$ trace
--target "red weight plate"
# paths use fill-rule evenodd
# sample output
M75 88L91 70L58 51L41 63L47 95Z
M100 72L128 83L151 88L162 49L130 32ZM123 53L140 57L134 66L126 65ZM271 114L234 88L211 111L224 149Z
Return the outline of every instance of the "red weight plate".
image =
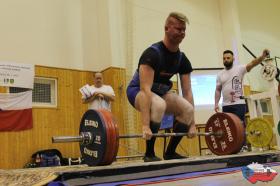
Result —
M217 113L212 116L209 119L206 124L205 131L206 132L214 132L222 131L223 135L221 136L215 136L213 135L209 136L205 136L205 139L208 147L211 151L212 152L217 155L227 155L237 153L241 148L244 142L245 138L245 131L241 121L236 115L229 113Z
M100 165L108 165L112 163L116 158L116 156L118 151L119 143L119 136L117 124L111 112L108 111L103 109L100 109L99 111L104 119L104 123L106 124L107 138L107 146L105 152L104 157Z
M113 116L111 112L106 112L106 116L110 122L109 122L111 125L111 134L110 139L111 137L112 141L110 152L111 155L109 157L107 163L111 162L110 164L114 161L116 160L117 152L118 154L119 140L119 136L117 123Z
M236 139L238 140L234 141L237 143L236 148L236 150L231 154L234 154L240 152L241 149L244 144L244 143L246 139L246 131L242 122L237 115L230 113L226 113L229 114L234 121L235 126L239 129L236 131L238 131Z

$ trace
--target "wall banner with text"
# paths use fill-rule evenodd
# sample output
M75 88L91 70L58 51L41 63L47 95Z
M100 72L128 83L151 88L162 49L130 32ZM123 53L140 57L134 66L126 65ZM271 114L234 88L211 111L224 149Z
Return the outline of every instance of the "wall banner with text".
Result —
M14 87L27 88L33 89L34 77L35 72L34 71L34 65L32 64L27 64L8 62L1 62L0 60L0 86Z

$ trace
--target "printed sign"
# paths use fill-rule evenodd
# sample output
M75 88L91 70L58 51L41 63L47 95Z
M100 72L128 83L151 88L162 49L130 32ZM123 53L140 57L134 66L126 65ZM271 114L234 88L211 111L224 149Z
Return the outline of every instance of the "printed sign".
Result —
M9 62L0 62L0 86L15 87L28 88L33 89L34 77L34 65L30 64L15 63Z

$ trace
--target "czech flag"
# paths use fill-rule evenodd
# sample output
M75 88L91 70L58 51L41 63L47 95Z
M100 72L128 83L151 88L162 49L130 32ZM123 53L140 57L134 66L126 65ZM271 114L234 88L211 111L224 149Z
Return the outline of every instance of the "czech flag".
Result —
M32 117L32 90L27 91L18 93L0 93L0 131L17 131L24 130L32 128L33 124Z

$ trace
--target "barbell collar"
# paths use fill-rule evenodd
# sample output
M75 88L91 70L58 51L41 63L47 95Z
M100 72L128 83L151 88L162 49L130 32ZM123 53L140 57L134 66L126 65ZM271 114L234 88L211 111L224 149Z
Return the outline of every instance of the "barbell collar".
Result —
M81 135L79 136L53 136L52 138L52 142L55 143L61 143L76 142L83 142L83 138L85 138Z
M61 143L76 142L80 142L80 143L85 145L90 144L92 143L93 139L93 134L92 136L91 132L82 132L81 131L80 136L56 136L52 137L52 142L55 143Z

